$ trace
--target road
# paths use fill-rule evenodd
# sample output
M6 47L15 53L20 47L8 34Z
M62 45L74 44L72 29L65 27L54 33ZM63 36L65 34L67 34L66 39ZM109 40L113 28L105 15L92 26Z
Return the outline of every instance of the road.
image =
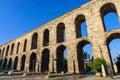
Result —
M51 78L49 79L44 76L36 75L38 76L34 76L30 75L32 76L27 76L26 78L22 76L0 76L0 80L112 80L114 79L112 79L109 77L104 78L102 77L97 77L94 75L73 75L69 76L59 77ZM116 80L120 80L120 75L116 76L115 75L114 80Z

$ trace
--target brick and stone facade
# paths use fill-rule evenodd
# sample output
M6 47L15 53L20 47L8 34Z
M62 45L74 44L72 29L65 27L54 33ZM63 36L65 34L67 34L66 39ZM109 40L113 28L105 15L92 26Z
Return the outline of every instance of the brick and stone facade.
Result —
M66 70L70 73L76 73L83 72L84 70L84 66L82 56L82 48L87 44L91 44L94 58L101 57L102 57L106 60L107 64L108 65L112 65L111 61L110 56L108 45L111 40L118 38L120 38L120 29L112 30L108 32L106 31L104 23L103 18L107 13L111 12L115 12L120 20L120 1L118 0L91 0L90 2L70 12L43 25L19 37L1 46L0 45L1 63L1 68L5 68L6 67L10 69L17 69L26 70L27 72L32 71L33 67L36 72L44 72L49 70L51 72L61 72L64 70L62 61L63 57L63 52L66 48L67 50L67 60L68 66L67 64L68 70ZM87 26L88 36L84 37L81 37L81 33L77 31L78 27L84 21L86 21ZM66 40L63 40L63 36L64 30L66 33Z

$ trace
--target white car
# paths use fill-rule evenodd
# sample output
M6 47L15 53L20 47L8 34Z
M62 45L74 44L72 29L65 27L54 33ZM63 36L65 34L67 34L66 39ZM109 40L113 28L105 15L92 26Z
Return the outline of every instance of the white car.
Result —
M24 71L16 70L12 70L8 72L8 75L19 75L24 74Z

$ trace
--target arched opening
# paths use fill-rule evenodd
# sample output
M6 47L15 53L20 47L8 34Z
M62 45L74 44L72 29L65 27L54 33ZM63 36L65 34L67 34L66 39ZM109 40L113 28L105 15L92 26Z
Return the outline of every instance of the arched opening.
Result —
M50 54L48 49L44 49L42 52L42 57L41 68L41 72L45 72L49 71L49 62Z
M61 73L62 71L66 73L68 71L67 64L67 50L65 46L63 45L62 45L58 47L56 51L57 51L57 56L56 54L57 60L57 67L56 65L57 69L57 73Z
M3 65L2 69L5 69L6 67L7 62L7 58L5 58L3 62L4 62Z
M34 33L32 37L31 50L33 49L37 49L37 44L38 34L36 33Z
M21 59L21 66L20 70L23 71L25 68L25 64L26 56L24 54Z
M19 50L20 42L18 42L17 47L16 54L18 54Z
M76 38L84 37L88 36L87 27L86 20L84 15L78 15L75 20L75 24L76 34Z
M85 60L86 54L84 51L85 46L87 46L87 44L91 44L87 41L85 40L82 41L80 41L77 46L77 55L78 63L79 71L80 73L84 73L85 71L85 66L86 58ZM88 54L87 58L89 56Z
M5 46L2 51L2 57L3 57L5 49Z
M58 43L66 41L65 26L64 23L59 23L57 27L57 41Z
M120 33L113 33L115 34L111 34L107 39L107 45L109 53L109 56L112 64L112 68L115 73L115 71L114 66L116 62L117 58L115 57L120 57L119 54L120 56L120 51L119 47L120 49L119 43L120 45ZM120 72L120 68L118 68L119 73ZM120 65L116 65L118 66L116 67L120 67ZM120 62L118 63L120 64Z
M105 31L109 31L115 29L120 28L120 26L117 13L115 5L112 3L108 3L104 5L103 5L100 10L103 24L104 28Z
M23 52L26 52L27 40L26 38L24 42Z
M13 69L17 70L15 69L17 69L18 61L18 57L16 56L14 61L14 65Z
M91 67L89 65L90 62L94 60L94 59L92 51L92 46L89 42L88 44L84 45L82 50L83 52L84 65L84 67L86 72L90 72L91 71Z
M11 52L10 55L12 55L14 50L14 43L13 43L11 48Z
M120 28L120 26L117 14L112 12L108 13L108 14L104 16L104 23L106 30L107 31L114 30L118 28Z
M44 32L43 37L43 46L48 46L49 44L49 30L47 28Z
M30 72L34 72L35 71L36 63L36 53L32 53L30 57L30 59L29 70Z
M0 64L0 70L2 67L3 59L2 61L1 59Z
M10 58L9 61L8 66L8 70L12 69L11 68L12 62L12 58Z
M67 49L65 49L63 53L64 55L63 56L64 58L63 63L64 73L68 72L68 60L67 62L68 58L68 56L67 52L68 54Z
M0 50L0 57L1 55L1 48Z
M9 50L9 46L8 44L6 51L6 55L4 56L8 56Z

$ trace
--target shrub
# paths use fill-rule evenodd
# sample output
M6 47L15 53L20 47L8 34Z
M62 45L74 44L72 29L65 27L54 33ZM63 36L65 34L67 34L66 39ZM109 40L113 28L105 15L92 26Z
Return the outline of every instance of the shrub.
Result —
M89 65L94 72L101 72L101 65L104 64L105 66L105 60L101 58L96 58L96 60L95 58L93 62L92 60L89 64Z

